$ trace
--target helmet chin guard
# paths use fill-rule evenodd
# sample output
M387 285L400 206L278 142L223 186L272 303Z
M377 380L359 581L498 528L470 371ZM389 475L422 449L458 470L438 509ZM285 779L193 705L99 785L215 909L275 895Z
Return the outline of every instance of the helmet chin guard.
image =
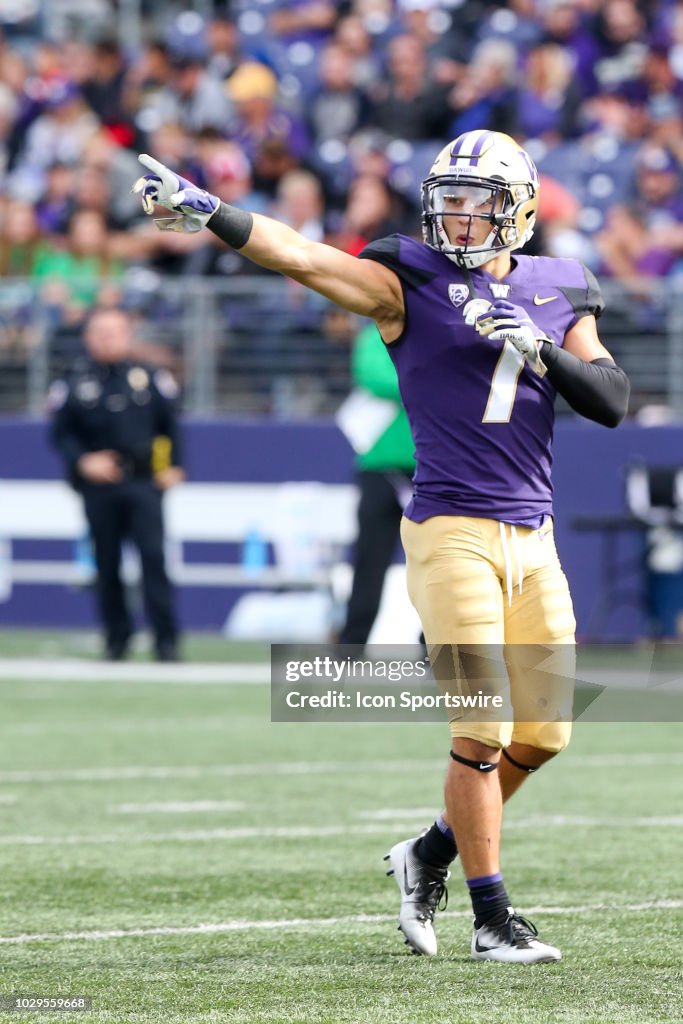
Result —
M425 243L441 252L460 267L474 269L490 261L502 252L514 250L524 245L532 236L538 208L538 173L528 154L510 136L490 131L471 131L460 136L441 150L421 187L423 239ZM476 245L469 242L472 225L483 220L490 224L490 230L483 241ZM456 217L460 226L467 224L465 232L452 241L445 227L446 220Z

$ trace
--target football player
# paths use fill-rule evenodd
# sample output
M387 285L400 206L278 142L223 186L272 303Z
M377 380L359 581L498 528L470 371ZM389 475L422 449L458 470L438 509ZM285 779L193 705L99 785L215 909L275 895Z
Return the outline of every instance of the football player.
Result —
M387 854L401 893L399 925L413 951L433 956L437 947L433 921L455 855L459 855L474 909L473 958L522 963L560 960L560 950L539 940L535 927L512 908L499 867L502 806L526 778L565 747L570 735L575 622L570 595L553 541L551 457L554 397L558 391L578 414L614 428L626 414L630 384L599 339L596 321L604 306L594 276L577 260L513 255L532 236L539 200L538 173L529 155L509 136L484 130L467 132L443 148L422 185L423 242L399 234L371 243L356 257L307 239L277 221L230 207L144 154L139 159L148 171L134 186L150 215L157 203L173 214L158 221L160 229L196 232L205 226L256 263L294 278L350 311L374 319L394 362L416 449L414 492L401 523L410 595L419 614L440 686L476 691L486 686L505 696L503 713L453 716L444 813L424 835L400 842Z

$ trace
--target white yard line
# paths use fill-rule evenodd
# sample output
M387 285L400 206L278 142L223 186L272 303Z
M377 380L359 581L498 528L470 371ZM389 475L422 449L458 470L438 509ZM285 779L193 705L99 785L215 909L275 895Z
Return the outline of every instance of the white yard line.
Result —
M261 684L270 682L270 663L189 663L185 664L127 663L111 663L74 659L49 660L25 658L0 658L0 680L28 680L44 682L85 682L95 684L118 682L142 682L172 684L233 684L254 683Z
M231 812L244 811L246 804L234 801L199 800L195 801L178 801L139 803L123 803L109 808L109 813L116 814L173 814L222 812L227 811Z
M367 924L382 924L395 922L396 914L362 914L328 918L296 918L268 920L245 920L178 926L166 926L56 933L39 933L10 936L0 936L0 945L18 945L32 943L53 942L97 941L158 936L203 935L251 931L294 930L306 931L334 927L352 927ZM536 906L524 911L532 915L572 916L608 912L620 914L682 909L683 900L661 900L643 903L623 904L592 904L565 907L549 906ZM441 917L471 919L471 911L446 911Z
M162 729L183 731L194 730L211 732L222 731L228 734L234 727L234 719L226 716L188 716L180 718L166 717L115 718L32 721L16 723L6 722L0 723L0 737L28 736L83 735L89 732L107 733L156 732ZM240 721L244 722L244 716L240 715Z
M382 821L399 821L402 819L407 819L415 821L425 817L430 822L435 816L435 806L430 807L398 808L383 807L378 809L360 810L354 816L360 819Z
M74 657L49 659L43 658L10 657L0 659L0 680L32 680L44 682L85 682L96 684L111 682L134 682L197 684L269 683L271 679L271 667L269 662L160 664L152 662L134 662L114 663ZM612 691L673 692L680 693L683 688L683 676L675 670L637 670L590 668L583 675L583 681Z
M50 835L19 834L15 835L0 835L0 846L84 846L122 844L224 842L257 839L275 840L320 839L339 836L386 834L393 826L414 829L422 827L430 820L426 817L406 823L404 819L374 824L317 826L302 825L277 827L245 826L240 827L168 831L164 832L106 833ZM504 822L504 830L523 830L557 828L624 829L683 828L683 816L623 817L599 817L562 815L536 816L512 818Z
M146 779L188 779L210 777L268 777L281 776L386 773L424 771L431 772L443 768L443 760L332 761L326 762L310 761L275 764L266 759L262 761L228 764L184 766L121 766L104 768L16 770L0 772L0 783L52 783L75 782L101 782Z
M445 758L424 759L349 761L310 761L276 764L266 761L229 764L183 766L121 766L94 768L15 770L0 771L0 784L64 783L69 782L83 783L157 779L188 779L208 777L274 777L279 776L353 774L409 774L415 772L440 772L444 768ZM663 767L670 768L683 765L683 752L657 753L561 755L557 763L572 768L624 768Z

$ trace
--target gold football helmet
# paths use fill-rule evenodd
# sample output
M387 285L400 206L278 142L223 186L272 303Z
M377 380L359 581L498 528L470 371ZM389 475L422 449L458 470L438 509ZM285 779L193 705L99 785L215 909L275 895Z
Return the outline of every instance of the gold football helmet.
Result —
M526 151L507 134L483 130L466 132L451 142L440 151L421 187L423 238L426 244L440 251L459 266L469 269L479 267L503 251L520 248L532 237L538 207L539 181L537 169ZM452 243L444 227L444 218L451 216L462 217L486 219L492 227L482 244L472 245L468 239L462 244Z

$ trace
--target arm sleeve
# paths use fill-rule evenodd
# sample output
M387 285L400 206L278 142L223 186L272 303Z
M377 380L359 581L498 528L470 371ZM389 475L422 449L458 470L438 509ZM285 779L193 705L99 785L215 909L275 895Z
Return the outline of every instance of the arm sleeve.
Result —
M357 338L352 357L352 375L355 383L380 398L401 401L396 372L378 330L373 324L363 330Z
M626 373L610 359L602 358L589 362L581 359L545 340L540 346L541 359L547 368L547 378L576 413L608 427L616 427L624 418L628 410L630 384Z

